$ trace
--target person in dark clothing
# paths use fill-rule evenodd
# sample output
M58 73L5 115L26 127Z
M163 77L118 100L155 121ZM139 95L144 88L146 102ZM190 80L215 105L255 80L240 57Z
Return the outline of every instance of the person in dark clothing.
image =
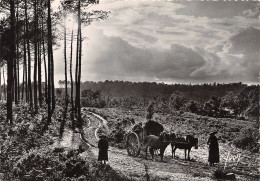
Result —
M210 164L210 166L215 166L214 163L219 163L220 156L219 155L219 146L217 137L214 135L218 132L216 131L211 133L210 132L210 136L207 143L209 146L209 153L208 160Z
M101 137L100 135L100 139L98 143L99 153L98 158L98 162L99 160L101 164L103 160L105 165L107 160L108 162L108 142L106 138L106 136L102 135Z

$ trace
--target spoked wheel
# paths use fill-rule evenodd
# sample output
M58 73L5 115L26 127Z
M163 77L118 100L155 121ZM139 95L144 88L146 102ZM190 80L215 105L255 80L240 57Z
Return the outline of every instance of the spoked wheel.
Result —
M137 134L133 132L131 133L127 136L126 148L127 148L128 155L135 157L139 156L141 147L139 138Z

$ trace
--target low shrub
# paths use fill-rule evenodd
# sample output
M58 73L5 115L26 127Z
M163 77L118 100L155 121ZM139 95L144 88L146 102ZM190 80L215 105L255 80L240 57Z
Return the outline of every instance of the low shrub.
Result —
M236 177L234 173L229 172L223 169L225 168L222 167L218 167L213 173L213 177L218 180L220 179L221 180L236 180Z
M38 149L32 150L24 155L21 159L19 159L15 165L12 171L13 178L21 180L28 179L33 179L37 177L44 177L44 180L58 180L70 178L91 178L90 173L89 167L89 163L79 156L78 150L70 150L67 152L58 153L47 148L45 149Z
M233 142L236 147L238 148L245 149L249 150L253 152L259 152L259 144L258 142L260 137L259 134L258 129L251 127L247 127L249 128L243 128L240 133L237 137Z
M218 167L213 173L213 177L216 179L221 179L225 178L227 173L222 167Z

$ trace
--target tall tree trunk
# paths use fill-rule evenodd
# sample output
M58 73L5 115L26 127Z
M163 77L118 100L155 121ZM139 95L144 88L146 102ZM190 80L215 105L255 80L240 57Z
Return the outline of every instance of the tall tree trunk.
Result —
M75 116L77 116L77 112L78 106L77 107L78 101L77 103L78 99L78 93L77 89L78 81L78 65L79 67L78 63L79 47L79 24L78 26L77 35L77 39L76 54L76 65L75 70L76 68L75 73L75 94L76 92L75 99ZM79 1L78 2L79 4ZM78 8L79 10L79 7Z
M55 108L55 91L54 76L54 60L53 53L52 38L52 29L51 24L52 26L51 21L51 14L50 16L50 37L51 35L50 39L51 41L50 46L50 50L51 66L51 82L52 90L51 88L52 94L52 109L51 112L52 110L52 114Z
M18 104L18 100L19 98L18 93L19 95L18 91L19 83L18 84L19 80L19 74L18 76L19 67L19 48L18 33L19 33L18 28L18 23L16 23L16 57L14 63L14 70L15 86L15 104ZM18 22L18 11L19 1L17 1L16 10L17 10L16 13L16 22Z
M74 40L73 33L73 27L72 29L71 40L71 44L70 59L70 74L71 90L71 117L73 130L75 125L74 120L74 107L73 92L73 79L72 68L72 64L73 48L73 38Z
M55 101L55 91L54 76L54 63L53 52L53 48L51 43L51 77L52 91L52 112L54 111L56 102Z
M38 16L38 26L39 30L38 37L38 43L37 41L38 45L38 84L39 100L39 106L42 107L42 99L43 101L42 96L42 62L41 58L42 52L42 32L40 30L44 29L40 26L42 26L42 23L40 23L40 20ZM40 1L38 8L38 12L39 10L42 15L43 14L42 10L43 6L43 1ZM40 16L42 17L44 15Z
M32 92L31 77L31 60L30 49L29 34L29 25L28 21L27 6L27 0L23 1L25 2L25 11L26 27L26 32L27 46L28 58L27 56L28 60L28 92L30 107L30 109L33 109L33 105Z
M42 42L43 40L42 45L43 43L43 56L44 64L45 78L45 101L47 104L48 100L48 76L47 69L46 60L45 47L44 43L45 44L44 39L43 38Z
M38 28L37 30L38 26L37 21L38 21L37 14L37 0L34 0L34 19L35 17L34 24L34 103L35 113L38 113L38 108L37 91L37 72L38 56L38 46L37 48Z
M3 65L3 76L4 88L3 86L4 90L4 100L8 99L5 97L7 96L6 93L6 87L5 74L5 67Z
M64 22L64 61L65 67L64 65L65 79L65 112L67 112L68 102L68 94L67 79L67 50L66 52L67 48L66 44L67 44L66 40L67 36L66 33L66 29L65 20ZM66 117L65 118L66 120Z
M45 43L44 39L45 39L44 35L44 31L43 26L44 28L43 19L43 15L42 17L42 39L41 37L42 41L43 55L44 64L45 76L45 101L47 104L48 100L48 80L47 76L48 78L47 71L46 58Z
M12 106L13 98L12 100L13 87L13 83L14 79L13 74L13 68L16 52L16 48L15 43L16 39L15 24L15 9L14 0L10 0L10 13L11 17L10 26L10 53L9 58L10 58L7 63L7 122L10 122L11 126L13 124L12 113L13 113Z
M2 82L1 79L2 81L1 75L2 77L2 72L0 67L0 99L2 102Z
M81 29L81 25L80 28L80 38L79 42L80 40L79 53L79 65L78 69L79 67L78 78L78 82L77 80L78 84L77 88L78 94L78 118L82 119L81 118L81 100L80 102L81 97L80 92L81 94L81 65L82 67L81 61L82 55L81 57L82 53L82 42Z
M25 82L25 71L24 62L23 64L23 71L22 84L22 91L21 100L24 101L24 96Z
M27 52L26 47L26 39L24 36L24 68L23 66L24 72L24 77L23 86L24 84L23 89L23 99L24 101L24 96L26 101L27 103L28 101L28 88L27 79L28 81L27 74L27 65L26 61L27 63L26 56ZM24 33L26 33L26 28L24 24ZM24 91L25 92L25 96L24 95ZM25 90L24 89L25 87Z
M20 72L19 68L20 70L19 61L19 54L18 52L18 56L17 67L16 65L17 69L17 97L19 102L20 98L20 79L19 81L20 76ZM19 51L19 48L16 50Z
M81 113L80 98L80 90L81 66L81 54L82 48L81 27L81 7L80 0L78 0L78 28L77 45L77 62L75 63L79 64L77 66L76 89L76 111L78 123L78 125L81 130L82 127L82 123Z
M51 115L52 117L51 108L51 98L52 100L51 95L52 91L51 90L51 57L52 59L51 55L52 47L51 49L52 45L52 38L51 23L50 4L50 0L48 0L47 4L48 12L47 24L48 30L48 104L47 102L48 108L48 117L47 124L48 122L47 127L51 122Z
M13 75L14 73L13 78L14 78L13 91L14 89L13 93L13 97L15 104L18 104L17 93L17 69L16 67L17 63L16 65L17 59L17 53L16 51L15 57L13 61ZM15 47L16 49L17 39L17 24L15 24L15 32L16 36L15 43Z
M40 40L39 38L38 45L38 84L39 100L39 106L42 107L42 79L41 70L42 72L41 67L42 62L41 59L41 36L39 36Z
M17 83L18 89L17 88L18 100L19 102L20 98L20 79L19 81L20 75L19 58L20 58L19 55L19 38L17 38ZM18 3L17 5L17 21L16 19L17 23L19 19L18 18L19 16L18 11L19 5ZM19 33L18 27L17 30L17 37ZM19 1L17 2L19 3Z

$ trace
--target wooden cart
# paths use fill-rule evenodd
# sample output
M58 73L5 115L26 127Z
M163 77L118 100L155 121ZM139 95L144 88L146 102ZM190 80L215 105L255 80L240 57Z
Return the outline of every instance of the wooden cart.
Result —
M146 131L142 128L140 132L138 132L132 131L127 134L125 139L126 143L125 146L127 150L128 154L129 155L134 157L138 157L140 153L142 147L145 139L146 137Z

